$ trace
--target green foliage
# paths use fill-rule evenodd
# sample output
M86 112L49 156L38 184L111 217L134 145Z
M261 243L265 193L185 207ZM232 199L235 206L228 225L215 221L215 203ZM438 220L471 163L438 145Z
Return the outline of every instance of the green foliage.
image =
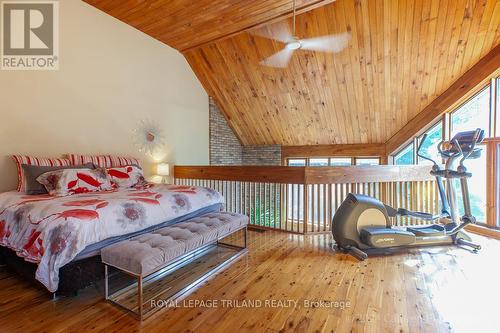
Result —
M274 227L279 226L280 222L280 206L276 207L276 220L274 214L274 206L269 207L268 205L264 210L264 204L257 199L254 207L251 208L249 216L250 216L250 223L254 225L270 227Z

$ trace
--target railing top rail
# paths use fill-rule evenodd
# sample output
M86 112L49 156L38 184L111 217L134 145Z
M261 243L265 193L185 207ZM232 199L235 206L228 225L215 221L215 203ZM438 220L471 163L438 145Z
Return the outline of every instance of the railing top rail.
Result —
M304 167L261 166L174 166L174 178L219 180L257 182L278 183L292 183L303 184L305 180L305 172Z
M406 166L386 165L378 166L357 166L335 167L317 168L319 167L307 167L305 182L307 184L364 183L370 183L375 182L379 183L390 182L415 181L425 181L435 179L430 174L430 166L404 165Z
M174 166L174 177L180 179L193 179L239 181L272 183L295 184L331 184L354 183L387 182L416 181L425 181L434 179L430 174L430 166L414 165L403 166L387 165L379 166L357 166L335 167L304 167L282 166Z

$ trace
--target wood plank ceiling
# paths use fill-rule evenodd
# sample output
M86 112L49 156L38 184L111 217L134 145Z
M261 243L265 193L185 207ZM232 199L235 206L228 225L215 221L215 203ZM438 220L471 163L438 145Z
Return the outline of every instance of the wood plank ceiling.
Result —
M236 134L245 145L271 144L298 145L364 143L384 143L500 42L500 0L341 0L319 7L318 1L298 1L304 12L311 3L314 9L297 16L297 36L307 38L350 31L353 37L345 50L337 54L328 54L301 50L295 53L286 69L277 69L261 66L258 61L283 48L283 44L240 31L249 27L267 34L278 34L284 24L292 25L289 18L275 22L280 16L287 15L291 1L218 1L215 5L210 1L153 1L117 1L88 0L86 1L177 49L181 50L209 94L215 98ZM275 8L273 15L265 16L266 9ZM157 10L163 4L162 11Z
M83 0L86 2L182 52L213 41L228 37L248 29L253 28L285 18L292 13L292 0L156 0ZM330 3L336 0L296 0L297 11L300 13Z

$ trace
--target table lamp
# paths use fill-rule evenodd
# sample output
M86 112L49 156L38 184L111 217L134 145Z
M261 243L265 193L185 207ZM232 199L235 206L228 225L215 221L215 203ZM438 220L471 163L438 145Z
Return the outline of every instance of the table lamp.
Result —
M169 175L169 170L170 168L168 163L161 163L157 164L157 174L162 177L162 179L161 183L165 184L166 182L166 177L170 176Z

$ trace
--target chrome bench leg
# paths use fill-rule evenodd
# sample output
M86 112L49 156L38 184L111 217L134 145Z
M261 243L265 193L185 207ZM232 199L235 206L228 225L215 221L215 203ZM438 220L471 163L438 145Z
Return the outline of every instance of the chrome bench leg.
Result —
M221 239L217 239L215 243L217 245L228 247L236 249L246 249L248 241L247 240L247 227L245 226L244 228L240 229L237 231L236 232L243 230L244 233L243 246L230 244L222 242ZM222 238L229 236L227 235Z
M246 226L244 229L244 248L247 248L248 238L248 229Z
M108 265L105 264L104 266L105 274L105 299L108 300L109 298L109 282L108 269Z
M138 303L139 317L142 322L143 319L143 278L144 277L140 276L138 278Z

